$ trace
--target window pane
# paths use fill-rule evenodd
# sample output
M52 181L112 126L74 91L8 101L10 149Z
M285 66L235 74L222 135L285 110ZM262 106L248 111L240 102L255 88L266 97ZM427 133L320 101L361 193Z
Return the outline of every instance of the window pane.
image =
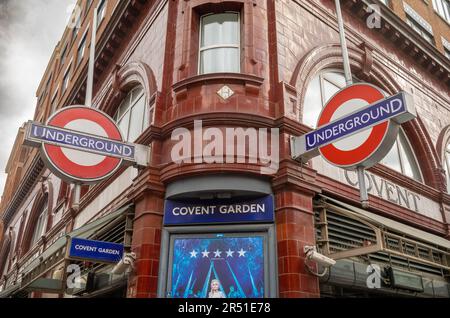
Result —
M317 76L310 82L307 90L305 96L302 118L303 118L303 123L312 127L316 126L318 118L325 102L327 101L342 88L346 86L345 76L341 73L337 71L326 71ZM353 78L354 82L358 82L357 78Z
M400 159L398 151L397 141L396 141L389 152L383 159L381 163L389 167L390 168L402 173L401 168Z
M230 44L239 45L239 31L238 14L230 13L225 13L221 14L217 14L206 16L202 18L202 40L201 45L202 47L214 45L219 45Z
M131 95L131 105L133 105L141 96L142 98L143 90L143 89L140 85L139 87L132 90Z
M103 19L105 15L106 8L105 4L105 0L102 0L100 4L98 5L97 12L97 23L96 27L97 29Z
M46 211L45 209L38 218L38 219L35 226L31 243L30 248L34 246L35 244L39 239L42 235L42 233Z
M419 168L411 148L406 138L406 137L402 131L400 131L398 140L401 142L399 143L400 149L400 153L402 160L404 172L402 173L418 181L422 181L421 174L420 176Z
M122 116L129 108L131 104L130 102L131 94L129 93L124 99L121 103L116 112L116 117L115 115L116 122L118 119L119 121Z
M82 41L78 49L77 58L77 63L80 63L83 58L85 49L86 37L87 36L85 36Z
M135 140L139 137L143 130L144 109L145 105L145 100L143 96L141 96L141 97L133 107L131 111L131 118L129 130L129 135L127 140L131 142Z
M334 72L328 72L322 76L324 76L324 77L335 85L336 85L341 88L343 88L346 86L346 82L345 77L342 73Z
M323 85L324 93L323 91L324 96L324 100L325 104L330 98L340 90L341 89L330 82L326 80L323 81Z
M239 72L239 66L240 62L239 57L239 49L235 48L218 48L216 49L212 49L206 50L201 52L201 65L200 72L204 74L208 73L227 72Z
M224 16L226 16L222 25L222 35L221 33L222 40L222 44L230 44L239 45L239 35L240 31L238 19L238 15L236 14L224 14Z
M130 111L128 111L120 120L118 123L118 125L122 133L124 139L127 140L128 140L128 131L130 116Z
M320 79L318 74L314 79L310 82L305 95L305 99L303 109L303 123L312 127L316 127L317 121L323 106L322 105L322 101L320 87Z

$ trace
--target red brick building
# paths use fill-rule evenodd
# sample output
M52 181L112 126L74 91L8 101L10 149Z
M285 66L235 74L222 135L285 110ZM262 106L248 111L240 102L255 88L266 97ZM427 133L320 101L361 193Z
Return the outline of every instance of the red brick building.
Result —
M263 238L261 293L255 287L252 295L268 297L318 297L396 295L423 297L449 297L450 209L450 6L447 0L419 1L341 0L354 80L372 83L390 94L403 90L413 94L418 117L403 125L396 143L383 161L366 172L371 207L361 209L356 174L331 166L318 157L303 166L291 159L289 140L313 129L324 103L345 84L334 1L326 0L183 0L79 0L82 15L75 17L77 28L67 28L55 49L37 92L38 100L34 120L45 122L53 112L65 106L84 103L91 31L97 30L97 42L93 105L115 118L126 140L151 146L151 165L145 168L124 167L108 179L93 186L83 186L80 207L73 206L73 188L55 176L45 167L38 150L23 146L23 128L19 132L6 169L8 176L0 207L0 297L61 297L65 296L156 297L177 296L173 274L176 239L226 236ZM173 130L182 127L193 133L195 120L202 120L203 128L279 128L279 167L274 174L261 174L261 161L254 163L246 152L245 162L223 163L192 162L177 163L172 160ZM265 196L274 198L274 223L170 226L163 223L164 211L169 201L202 203L217 199L242 200L258 199ZM113 275L112 266L65 259L66 235L124 243L125 251L137 254L134 266L129 272ZM339 261L321 277L316 275L324 270L305 258L303 246L315 245L320 252ZM81 289L65 289L66 267L71 263L79 265L85 281ZM369 288L367 267L371 264L380 266L383 279L380 286ZM99 13L99 23L93 29L92 20L94 9ZM184 295L189 296L189 286L200 284L189 279ZM245 280L241 272L235 280Z

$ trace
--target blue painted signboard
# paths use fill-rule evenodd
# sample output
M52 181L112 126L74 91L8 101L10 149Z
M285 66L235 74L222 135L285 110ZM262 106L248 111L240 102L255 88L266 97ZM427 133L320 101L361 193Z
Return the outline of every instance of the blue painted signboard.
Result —
M360 131L368 128L404 113L407 109L405 98L403 93L398 94L371 105L370 107L361 110L319 128L311 132L306 134L306 151L319 147Z
M165 201L164 225L204 224L229 223L268 223L274 221L274 207L272 195L268 195L261 198L246 200L203 200L200 202L185 202L169 200Z
M79 238L72 238L69 251L69 258L72 258L97 262L116 263L122 259L123 255L123 244L114 243L101 241L90 240Z
M37 123L32 122L31 125L30 134L27 138L37 141L55 145L94 153L109 156L131 160L134 160L135 150L133 145L119 141L70 130L62 128L47 126Z

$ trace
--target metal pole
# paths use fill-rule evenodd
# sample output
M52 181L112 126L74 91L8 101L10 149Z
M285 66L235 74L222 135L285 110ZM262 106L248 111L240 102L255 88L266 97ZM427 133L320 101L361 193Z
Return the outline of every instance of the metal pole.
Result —
M349 59L348 55L348 51L346 41L344 25L342 15L340 4L340 0L335 0L337 16L339 31L340 40L342 52L343 60L344 71L346 80L346 84L349 85L353 84L351 71Z
M358 177L358 181L360 189L360 200L363 207L366 208L369 206L369 202L367 190L365 180L365 171L364 167L358 167L357 169Z
M97 17L97 8L95 8L94 11L94 16L91 29L92 29L91 34L90 52L88 69L87 80L86 92L85 101L85 105L88 107L92 107L93 82L94 78L95 53L96 47L96 39Z
M345 77L347 86L352 85L353 83L351 70L346 40L345 31L341 9L340 0L335 0L336 9L339 32L342 54L344 70ZM366 186L365 179L364 167L357 167L357 171L360 191L360 200L363 207L366 208L369 206L368 195Z
M72 206L75 211L78 211L79 207L80 199L81 190L81 186L79 183L75 183L77 184L74 184L74 193L73 202Z
M89 59L87 79L85 101L85 106L92 107L93 84L94 76L95 54L96 46L97 12L97 8L94 8L94 15L91 28L91 41L90 46ZM80 184L74 184L74 191L73 208L78 211L79 208L81 186Z

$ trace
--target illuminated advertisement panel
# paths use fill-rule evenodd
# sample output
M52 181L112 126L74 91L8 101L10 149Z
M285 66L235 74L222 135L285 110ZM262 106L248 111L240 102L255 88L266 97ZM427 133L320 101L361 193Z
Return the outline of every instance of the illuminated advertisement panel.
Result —
M169 297L180 298L262 298L265 294L265 235L259 235L235 236L231 234L226 237L219 235L212 237L190 237L174 238L171 252L172 264L170 272Z

